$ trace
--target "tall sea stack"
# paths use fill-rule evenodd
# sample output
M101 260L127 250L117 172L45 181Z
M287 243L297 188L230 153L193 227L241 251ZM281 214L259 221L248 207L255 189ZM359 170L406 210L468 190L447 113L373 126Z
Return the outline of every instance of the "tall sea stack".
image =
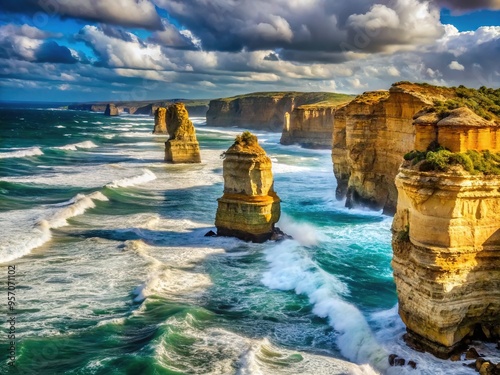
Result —
M118 108L117 108L115 104L111 103L109 104L107 104L104 114L107 116L118 116L119 114Z
M165 144L165 161L173 163L200 163L201 161L199 145L196 137L196 133L193 124L189 119L188 113L183 103L175 103L166 108L166 117L167 131L170 136L168 140Z
M236 237L246 241L263 242L271 238L275 224L280 218L280 200L273 188L272 162L258 143L257 137L249 132L245 132L237 137L234 143L224 154L223 170L224 182L224 194L218 201L218 206L215 223L218 235Z
M155 114L155 122L154 127L153 134L167 134L166 115L167 109L164 107L160 107L156 109Z
M441 358L447 358L462 347L467 340L472 338L500 340L500 174L500 156L497 141L500 137L500 124L482 119L467 108L459 108L448 112L448 116L441 120L434 112L423 113L415 120L416 134L414 151L405 156L406 160L395 179L398 192L397 210L393 224L393 259L392 264L398 296L400 316L407 327L406 342L418 349L428 351ZM449 149L437 148L437 142Z

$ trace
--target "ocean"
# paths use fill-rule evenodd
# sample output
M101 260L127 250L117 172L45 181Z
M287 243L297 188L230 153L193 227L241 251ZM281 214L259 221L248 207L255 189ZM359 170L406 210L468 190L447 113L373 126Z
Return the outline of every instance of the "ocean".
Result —
M52 109L0 108L0 264L2 285L7 286L8 275L14 272L16 285L10 288L16 303L9 306L7 288L2 288L1 310L3 321L0 343L0 372L22 374L387 374L474 374L460 362L443 361L408 349L401 338L405 329L397 313L397 298L391 270L391 217L372 211L346 209L343 202L336 201L330 152L279 145L280 133L254 132L273 162L274 188L282 200L282 217L278 226L295 239L261 244L246 243L235 239L203 236L213 228L218 199L223 191L221 155L243 129L206 127L205 118L193 118L201 150L202 164L174 165L163 163L165 136L152 135L153 117L124 115L110 118L98 113ZM389 353L417 362L417 369L387 366ZM10 331L9 317L15 316L15 332ZM16 367L8 366L14 353Z

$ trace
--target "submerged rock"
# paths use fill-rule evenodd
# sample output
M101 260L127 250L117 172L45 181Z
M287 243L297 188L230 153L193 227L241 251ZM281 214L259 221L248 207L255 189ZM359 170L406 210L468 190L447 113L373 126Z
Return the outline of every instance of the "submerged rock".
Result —
M154 127L153 134L168 134L167 130L166 119L166 115L167 109L164 107L160 107L156 109L155 114L155 122Z
M170 136L168 141L165 144L165 161L173 163L200 163L201 159L200 155L199 144L196 138L196 133L193 124L189 118L188 113L183 103L175 103L166 108L166 125L167 131Z
M236 237L246 241L263 242L270 239L275 231L275 224L280 218L280 200L273 188L272 162L258 143L257 137L248 132L244 133L237 137L234 143L224 154L223 170L224 182L224 194L218 201L218 206L215 223L218 235Z

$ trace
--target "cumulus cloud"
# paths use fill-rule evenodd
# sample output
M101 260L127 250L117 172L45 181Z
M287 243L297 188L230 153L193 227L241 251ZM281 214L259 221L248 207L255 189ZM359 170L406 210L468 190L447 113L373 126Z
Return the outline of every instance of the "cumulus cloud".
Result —
M160 44L161 46L178 49L194 49L199 48L199 40L188 30L184 30L180 31L166 20L162 20L163 26L163 30L155 32L148 39L150 42Z
M187 2L180 0L154 0L157 5L167 10L171 17L198 36L205 50L216 51L239 52L243 50L271 50L282 59L300 62L310 62L337 63L345 61L350 57L344 54L350 50L361 54L404 49L413 49L422 44L430 43L445 33L439 19L439 11L425 1L411 0L395 0L385 5L378 4L374 5L369 0L361 0L347 3L324 0L297 1L281 0L270 1L266 0L241 1L236 3L232 0L220 0L216 1L194 0Z
M163 55L159 45L149 44L144 42L134 34L121 30L111 31L109 27L105 29L95 26L87 25L77 34L76 39L83 41L91 47L99 58L99 64L107 67L116 68L155 69L161 70L167 68L174 68L169 59Z
M41 16L43 13L47 17L55 16L76 18L89 21L108 23L130 27L137 27L152 30L158 30L162 28L162 24L159 16L156 11L155 6L148 0L94 0L90 1L68 0L26 0L22 1L16 0L2 0L0 3L0 10L7 12L12 12L40 16L35 18L34 21L45 22Z
M453 61L447 66L451 69L454 70L462 71L466 68L457 61Z
M37 62L75 63L79 60L74 57L70 49L60 45L54 41L45 41L46 38L60 37L60 34L51 33L26 25L19 25L7 24L0 27L0 57Z

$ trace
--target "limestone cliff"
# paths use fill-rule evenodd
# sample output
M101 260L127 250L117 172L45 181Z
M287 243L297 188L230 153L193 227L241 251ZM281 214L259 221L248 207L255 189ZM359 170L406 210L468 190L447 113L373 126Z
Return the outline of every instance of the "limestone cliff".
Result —
M193 124L189 119L188 113L183 103L175 103L166 108L166 115L167 133L169 134L169 138L165 145L165 161L175 163L200 163L201 161L199 146L198 142L196 138L196 133Z
M223 164L224 188L224 194L218 201L218 207L215 222L217 229L217 234L223 236L233 236L248 241L263 242L271 238L274 229L274 225L280 218L280 200L273 189L272 163L270 159L259 145L256 137L248 132L246 132L236 138L235 142L224 154L225 158Z
M298 144L305 148L324 149L332 149L332 143L336 110L349 101L353 100L354 96L341 94L332 94L330 99L319 103L299 106L294 109L290 112L285 113L283 131L280 143L285 145Z
M104 114L107 116L115 116L119 115L119 111L115 104L109 103L111 104L107 104Z
M395 213L397 198L397 192L394 181L404 154L414 147L415 129L413 125L413 116L425 107L433 104L435 100L443 100L453 95L450 89L407 83L393 85L390 90L364 93L336 112L334 122L332 158L334 166L334 172L338 183L337 192L337 199L346 198L346 206L351 207L361 205L376 209L383 209L387 213Z
M499 340L500 336L500 176L470 175L458 167L446 172L424 172L406 162L395 179L399 195L397 209L393 224L393 259L392 264L398 295L400 316L407 327L406 341L414 347L429 351L439 357L446 358L466 339L475 335Z
M313 92L309 93L297 92L264 92L260 93L253 93L234 97L218 99L210 101L208 111L206 115L207 119L207 125L223 127L236 126L254 129L259 129L276 131L280 131L283 127L283 119L286 112L291 112L296 107L301 105L317 103L328 99L335 94L329 93Z
M153 134L168 134L167 131L166 117L167 109L164 107L160 107L156 109L155 114L155 121L154 125Z

